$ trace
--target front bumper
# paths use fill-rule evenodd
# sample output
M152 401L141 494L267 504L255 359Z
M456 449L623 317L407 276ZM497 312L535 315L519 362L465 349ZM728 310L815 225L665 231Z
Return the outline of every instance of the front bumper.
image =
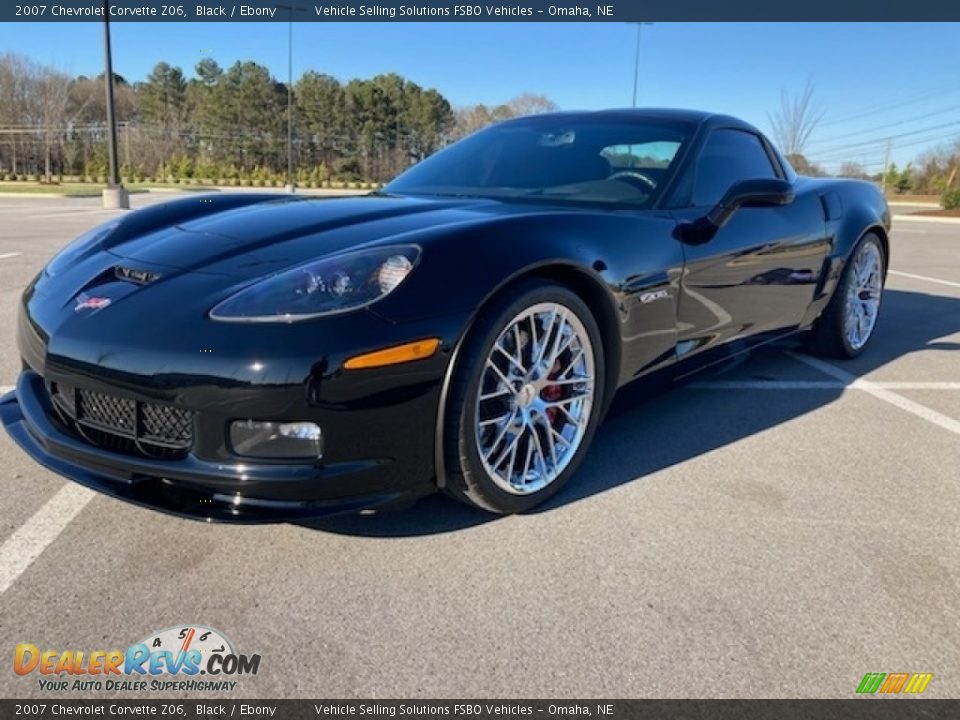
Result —
M180 516L209 521L264 522L288 521L379 508L405 502L419 494L412 489L387 489L378 493L322 499L317 494L338 494L364 476L378 473L382 462L376 460L344 462L324 466L235 463L231 464L200 460L192 455L176 461L129 457L100 449L68 434L52 419L51 408L47 406L42 377L28 369L22 373L15 390L0 398L0 420L16 443L38 462L56 473L98 491L123 500Z
M365 310L312 323L248 325L211 322L200 314L166 312L150 307L119 301L110 316L84 315L56 301L57 293L36 293L31 286L25 294L18 315L18 345L24 368L15 391L0 399L0 419L13 439L39 463L70 479L120 499L194 519L259 522L288 521L399 504L435 490L435 427L442 385L452 351L464 327L466 313L403 324L392 322ZM68 425L50 393L56 385L117 397L125 402L171 408L190 414L193 434L185 451L161 459L92 441ZM323 429L324 457L313 460L263 460L240 457L230 446L228 428L233 421L315 422ZM376 369L346 370L343 365L350 356L426 337L440 337L442 347L430 358Z

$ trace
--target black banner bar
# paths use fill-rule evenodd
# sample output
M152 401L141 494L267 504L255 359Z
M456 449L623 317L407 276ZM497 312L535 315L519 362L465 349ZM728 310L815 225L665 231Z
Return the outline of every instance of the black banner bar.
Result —
M626 22L651 21L960 21L960 2L954 0L807 0L800 2L776 2L769 0L517 0L484 1L472 5L468 0L328 0L324 2L305 0L248 0L244 2L229 2L165 0L121 0L109 3L111 22L302 22ZM104 4L98 0L62 0L12 1L0 2L0 22L103 22Z
M568 720L572 718L592 718L596 720L652 720L662 718L672 720L785 720L795 718L806 720L899 720L904 718L951 719L960 716L960 700L940 700L859 698L847 700L334 700L75 700L51 697L31 700L0 700L0 717L10 720L60 718L132 718L155 717L176 720L209 720L213 718L234 718L238 720L384 720L390 718L425 720L463 719L468 720Z

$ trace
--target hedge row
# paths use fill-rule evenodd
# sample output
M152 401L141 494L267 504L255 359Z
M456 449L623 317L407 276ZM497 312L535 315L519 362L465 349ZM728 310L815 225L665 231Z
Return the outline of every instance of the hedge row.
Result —
M218 179L180 178L169 177L163 178L136 176L122 177L123 184L150 184L204 186L269 187L284 187L286 182L285 178L222 178ZM306 188L357 189L375 189L379 187L377 183L357 181L315 180L298 180L295 185ZM75 183L106 184L106 177L102 176L54 176L52 184ZM0 181L9 181L40 183L44 180L43 175L15 175L7 173L0 175Z

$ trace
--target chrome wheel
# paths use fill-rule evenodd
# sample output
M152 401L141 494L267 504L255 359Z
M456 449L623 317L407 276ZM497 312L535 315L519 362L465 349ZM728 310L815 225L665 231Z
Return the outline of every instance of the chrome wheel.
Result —
M497 487L511 494L526 495L539 491L554 481L570 463L583 441L590 419L596 385L594 349L585 326L573 311L559 303L538 303L516 315L497 338L483 366L478 391L475 424L476 444L485 470Z
M881 251L876 243L868 241L863 243L852 261L851 273L848 284L843 322L843 331L847 342L854 351L860 350L870 338L875 327L880 307L882 289L883 261Z

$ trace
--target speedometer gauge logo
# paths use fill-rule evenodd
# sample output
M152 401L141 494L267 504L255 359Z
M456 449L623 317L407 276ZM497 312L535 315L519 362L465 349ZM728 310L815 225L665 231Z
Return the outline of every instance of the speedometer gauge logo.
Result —
M149 635L137 644L148 647L151 654L168 652L174 657L187 657L189 652L197 667L201 668L200 673L205 675L205 669L215 654L222 657L235 655L232 643L218 630L199 625L191 626L174 626Z

